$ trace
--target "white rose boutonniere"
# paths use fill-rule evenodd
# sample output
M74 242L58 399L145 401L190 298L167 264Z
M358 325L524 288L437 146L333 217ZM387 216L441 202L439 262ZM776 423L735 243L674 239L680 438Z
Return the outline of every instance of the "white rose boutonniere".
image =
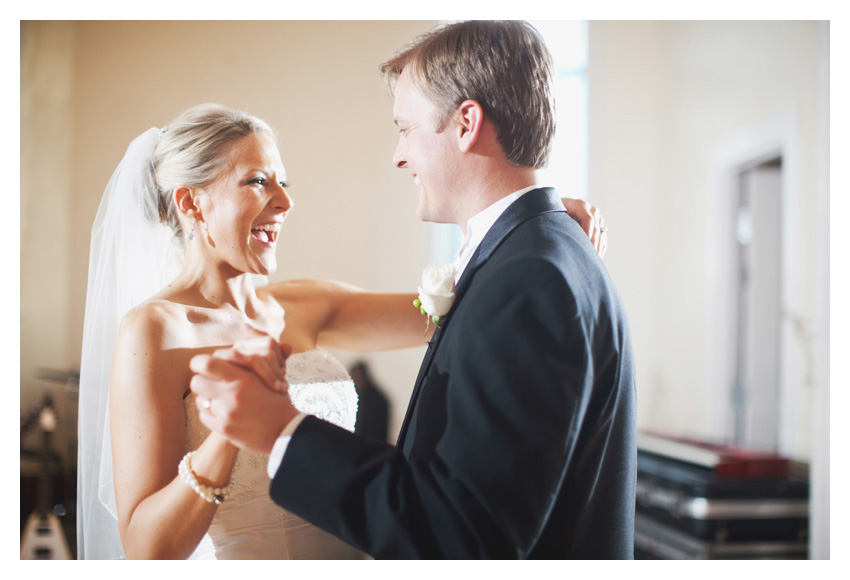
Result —
M440 326L444 316L450 311L455 299L455 269L450 265L430 264L423 270L421 286L418 288L419 296L413 303L415 307L419 308L422 314L428 316L428 321Z

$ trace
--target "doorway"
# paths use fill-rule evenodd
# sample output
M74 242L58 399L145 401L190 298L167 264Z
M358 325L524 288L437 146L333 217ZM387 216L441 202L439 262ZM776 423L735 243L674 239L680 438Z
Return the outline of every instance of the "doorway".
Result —
M710 436L715 440L771 451L795 458L808 454L809 439L803 418L810 403L805 384L807 348L800 329L802 302L797 290L802 247L798 222L791 217L799 203L798 171L799 159L796 116L790 113L745 129L718 144L713 153L706 229L711 236L706 255L706 326L708 346L708 422Z
M776 157L751 167L742 167L738 174L737 208L735 214L735 234L737 245L735 376L731 391L731 402L733 410L732 442L738 446L778 453L780 445L781 322L782 310L781 282L782 252L781 234L782 230L782 157Z

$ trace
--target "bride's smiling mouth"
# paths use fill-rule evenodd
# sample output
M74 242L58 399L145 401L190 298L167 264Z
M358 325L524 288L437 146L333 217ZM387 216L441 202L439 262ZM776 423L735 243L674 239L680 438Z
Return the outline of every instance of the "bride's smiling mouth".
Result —
M271 246L275 244L277 241L281 227L281 222L274 222L276 223L261 224L251 229L251 236L256 240L263 244Z

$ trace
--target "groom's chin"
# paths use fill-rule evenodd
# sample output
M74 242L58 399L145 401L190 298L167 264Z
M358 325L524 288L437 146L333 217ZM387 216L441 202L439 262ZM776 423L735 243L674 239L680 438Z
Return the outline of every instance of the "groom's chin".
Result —
M419 204L416 209L415 215L417 220L424 222L431 222L427 213Z
M439 216L436 216L433 211L429 211L420 204L416 210L416 218L420 221L427 223L439 224L443 224L454 223L444 219L439 219Z

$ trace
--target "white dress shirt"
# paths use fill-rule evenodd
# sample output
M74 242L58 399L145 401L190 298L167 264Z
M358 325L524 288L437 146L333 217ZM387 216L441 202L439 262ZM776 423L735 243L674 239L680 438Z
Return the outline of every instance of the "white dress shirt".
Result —
M533 185L506 196L489 206L468 220L465 238L452 263L456 272L455 283L459 281L464 271L481 242L493 225L509 206L526 193L540 187L539 185Z
M544 186L538 185L533 185L508 195L489 206L468 220L465 238L452 263L456 272L455 283L459 281L464 271L481 242L494 224L509 206L526 193ZM297 426L301 423L306 414L301 413L288 424L276 441L270 454L267 469L269 477L273 478L282 462L285 451Z

